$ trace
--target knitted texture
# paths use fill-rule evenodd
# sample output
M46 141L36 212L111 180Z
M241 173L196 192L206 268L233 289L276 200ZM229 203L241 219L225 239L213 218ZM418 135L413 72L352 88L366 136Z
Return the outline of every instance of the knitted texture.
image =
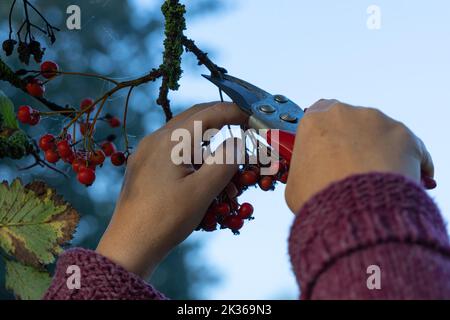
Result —
M435 204L419 185L400 175L380 173L356 175L331 185L310 199L301 210L294 223L289 241L289 251L296 276L302 291L301 299L364 299L368 298L395 299L450 298L450 250L447 232L442 218ZM372 265L380 266L382 290L368 290L366 282L368 277L367 268Z
M289 250L295 274L302 291L301 299L450 299L450 246L444 222L436 206L421 187L403 176L383 173L356 175L331 185L311 198L296 217L289 240ZM161 300L167 298L138 277L93 251L73 248L60 256L53 281L44 299L148 299ZM81 268L81 288L77 290L68 290L66 269L72 264ZM367 267L377 265L381 272L381 290L370 290L367 286Z
M125 269L93 251L79 248L66 251L59 257L54 278L50 287L44 297L44 299L51 300L164 300L167 298L136 275L125 270ZM70 275L65 273L70 265L75 265L79 267L81 271L81 289L69 289L67 285L67 280Z

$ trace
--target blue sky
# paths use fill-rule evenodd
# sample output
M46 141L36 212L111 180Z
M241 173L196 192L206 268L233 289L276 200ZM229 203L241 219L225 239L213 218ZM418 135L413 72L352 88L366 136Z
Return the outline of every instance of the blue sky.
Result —
M188 23L188 35L202 45L215 49L213 55L216 62L226 67L231 74L248 80L273 93L284 93L305 108L320 98L336 98L353 104L376 107L406 124L424 140L433 156L439 188L431 193L444 213L446 220L450 220L450 154L449 133L450 24L448 20L450 1L386 0L382 1L346 0L339 1L331 0L301 1L297 0L229 0L226 10ZM243 198L256 206L256 220L247 225L238 238L224 231L213 234L195 234L192 238L205 240L204 260L221 274L222 282L218 285L204 290L204 297L212 299L264 299L281 298L296 299L298 292L287 255L287 237L293 218L284 202L283 188L279 187L275 193L267 194L258 190L246 193ZM173 99L181 103L217 100L217 91L193 72L183 78L181 91L173 95ZM381 8L381 30L367 29L367 8L374 4Z

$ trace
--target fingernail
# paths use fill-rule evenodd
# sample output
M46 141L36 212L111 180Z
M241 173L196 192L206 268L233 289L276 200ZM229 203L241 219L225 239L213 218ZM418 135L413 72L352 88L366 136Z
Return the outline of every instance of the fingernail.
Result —
M432 190L436 188L437 188L437 184L436 180L430 177L424 176L426 177L422 177L422 183L424 187L428 190Z

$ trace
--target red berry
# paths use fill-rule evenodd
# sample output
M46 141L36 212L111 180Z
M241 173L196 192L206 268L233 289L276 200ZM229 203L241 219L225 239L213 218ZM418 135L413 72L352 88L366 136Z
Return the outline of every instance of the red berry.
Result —
M213 212L218 215L224 217L228 216L231 212L231 208L229 204L224 202L222 203L216 204L212 209Z
M231 230L236 233L238 231L242 228L244 224L244 220L237 216L229 216L224 220L223 225Z
M38 124L40 121L40 113L38 111L34 110L33 110L31 114L31 118L29 122L30 127L31 126L34 126Z
M110 127L115 128L120 127L121 123L120 119L116 117L111 117L113 118L108 119L108 124L109 122Z
M81 103L80 105L80 109L85 111L89 110L89 112L91 112L95 110L95 107L92 107L95 101L93 99L89 98L85 98ZM89 108L90 107L92 108Z
M212 212L208 212L205 216L201 224L202 229L208 232L211 232L216 230L217 228L217 220L216 216Z
M34 79L33 79L26 85L26 89L29 94L35 97L43 97L43 96L45 92L45 87L40 80Z
M203 224L202 229L207 232L212 232L217 230L217 223L215 224L208 225L204 225Z
M31 120L31 115L33 111L33 109L29 106L20 106L17 113L17 117L20 122L24 124L28 124Z
M259 185L262 190L265 191L273 190L274 188L274 181L272 177L270 176L265 176L261 178L259 182Z
M69 157L73 152L71 147L68 141L67 140L63 140L57 143L57 148L59 155L63 158Z
M71 151L70 154L63 158L63 161L67 163L72 164L75 160L75 155L73 151Z
M81 166L85 165L85 163L86 161L82 159L76 158L72 163L72 168L74 172L78 173L80 169Z
M43 151L47 151L53 149L55 145L55 138L54 136L50 134L45 134L47 135L42 136L39 141L39 146Z
M115 153L116 153L116 148L114 144L114 143L107 141L101 145L101 147L106 156L110 157L111 156Z
M257 174L253 171L245 171L241 173L239 181L240 185L246 186L250 186L254 185L258 182L258 178Z
M260 174L260 170L259 166L253 165L252 165L248 167L247 170L248 171L253 171L258 177Z
M41 72L42 76L48 79L50 79L56 76L59 68L58 64L52 61L46 61L41 64Z
M83 136L87 136L85 135L90 134L91 129L93 125L92 123L87 123L87 124L83 122L83 123L80 124L80 132ZM95 131L95 127L92 131L92 133L93 135Z
M57 163L60 159L60 157L56 151L52 149L50 149L45 152L45 159L50 163Z
M249 219L253 215L254 209L252 205L248 203L243 203L239 209L238 212L238 217L242 219Z
M93 169L84 167L85 168L80 168L80 169L77 176L78 181L82 184L88 186L92 185L96 179L95 172Z
M103 151L101 150L97 150L90 154L90 160L94 165L99 166L103 164L105 160L106 157Z
M126 158L123 152L117 152L111 155L111 161L114 166L121 166L126 162Z
M80 165L79 168L79 172L84 168L88 168L95 171L96 169L96 165L93 163L89 161L84 160Z

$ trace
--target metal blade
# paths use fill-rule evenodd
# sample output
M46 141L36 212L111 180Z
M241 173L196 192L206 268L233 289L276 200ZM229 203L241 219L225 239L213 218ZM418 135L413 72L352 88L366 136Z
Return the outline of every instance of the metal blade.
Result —
M265 99L271 95L265 91L243 80L227 75L225 75L221 78L204 75L202 76L207 79L228 95L234 103L235 103L242 109L249 114L252 114L251 106L255 103L264 99Z

